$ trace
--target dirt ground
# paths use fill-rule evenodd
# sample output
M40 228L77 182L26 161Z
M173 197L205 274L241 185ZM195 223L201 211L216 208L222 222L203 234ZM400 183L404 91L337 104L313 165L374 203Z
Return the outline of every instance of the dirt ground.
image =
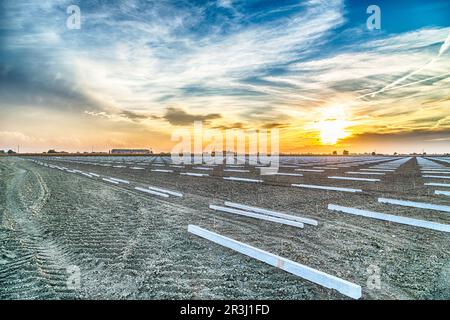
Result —
M385 197L450 205L449 197L433 195L435 188L424 186L416 159L412 158L395 172L380 176L381 183L329 180L328 175L339 175L371 166L367 165L317 173L303 172L304 177L260 176L252 168L249 173L223 172L221 165L210 172L186 168L164 167L176 172L166 173L150 171L159 167L134 159L124 159L125 168L105 167L93 164L99 160L60 158L39 158L46 163L96 173L102 176L130 180L131 185L114 185L97 178L91 178L38 165L26 159L6 157L0 159L0 299L319 299L347 299L345 296L195 236L187 232L187 224L193 224L361 285L364 299L450 299L450 234L431 230L391 223L329 211L326 205L335 204L450 224L450 213L382 204L377 202L377 197ZM221 203L225 200L242 203L299 215L318 220L319 226L306 226L302 229L210 210L208 204ZM183 192L184 197L161 198L137 192L133 187L150 185ZM299 183L360 188L365 192L357 194L291 187L290 183ZM265 183L255 184L222 180L223 175L263 179ZM370 286L373 268L379 270L380 287ZM210 177L200 178L179 175L185 171L209 173ZM79 271L80 285L70 286L74 268ZM131 170L130 161L145 170ZM299 172L287 167L282 172ZM449 182L430 179L425 182Z

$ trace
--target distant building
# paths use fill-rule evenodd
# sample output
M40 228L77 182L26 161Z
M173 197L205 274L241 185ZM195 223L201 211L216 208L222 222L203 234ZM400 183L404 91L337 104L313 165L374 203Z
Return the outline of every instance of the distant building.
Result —
M112 149L111 152L111 154L151 154L151 151L147 149Z

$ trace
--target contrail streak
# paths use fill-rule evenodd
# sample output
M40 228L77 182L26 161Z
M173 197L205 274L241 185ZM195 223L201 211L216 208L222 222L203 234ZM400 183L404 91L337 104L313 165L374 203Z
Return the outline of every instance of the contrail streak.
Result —
M374 92L365 94L360 96L356 97L356 99L360 99L365 97L368 96L375 96L373 95L384 91L388 91L392 90L409 86L420 83L432 80L438 78L448 76L450 76L450 72L448 72L443 74L435 76L420 80L397 86L388 88L384 88Z
M398 79L379 90L372 93L372 97L375 97L376 94L381 93L389 89L406 80L412 76L416 74L430 65L440 58L449 48L450 46L450 32L449 34L444 42L440 48L438 53L436 57L433 58L425 64L420 67L416 70Z

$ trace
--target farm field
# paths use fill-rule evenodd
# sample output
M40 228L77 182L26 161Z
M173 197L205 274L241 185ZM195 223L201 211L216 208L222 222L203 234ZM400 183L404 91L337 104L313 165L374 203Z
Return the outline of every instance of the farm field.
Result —
M450 158L439 157L281 157L278 174L261 175L258 167L247 165L176 165L167 157L5 157L0 159L0 299L330 299L350 299L345 295L259 261L188 232L188 225L194 225L361 286L362 299L450 299ZM255 218L255 211L243 209L236 215L225 202L260 208L317 222L299 227L269 220L262 213ZM387 221L354 214L358 209L413 220ZM79 283L75 288L68 285L74 266L80 273ZM426 222L425 227L415 225L418 220ZM373 285L374 270L378 280Z

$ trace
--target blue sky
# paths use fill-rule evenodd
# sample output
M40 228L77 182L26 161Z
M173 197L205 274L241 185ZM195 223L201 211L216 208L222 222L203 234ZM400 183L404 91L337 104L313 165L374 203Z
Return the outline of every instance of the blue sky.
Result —
M212 128L280 128L283 132L281 147L286 151L325 151L335 148L350 148L354 150L419 151L425 149L442 153L450 142L449 93L449 63L450 1L292 1L288 0L266 1L215 0L205 1L4 1L0 5L0 122L0 147L21 144L30 149L61 148L70 150L127 146L153 146L157 150L170 150L170 133L177 127L190 125L193 119L203 120ZM338 120L346 133L335 146L320 142L321 130ZM73 3L81 8L81 30L71 30L66 27L66 8ZM381 30L368 30L366 9L371 3L381 7ZM50 121L53 126L41 127Z

